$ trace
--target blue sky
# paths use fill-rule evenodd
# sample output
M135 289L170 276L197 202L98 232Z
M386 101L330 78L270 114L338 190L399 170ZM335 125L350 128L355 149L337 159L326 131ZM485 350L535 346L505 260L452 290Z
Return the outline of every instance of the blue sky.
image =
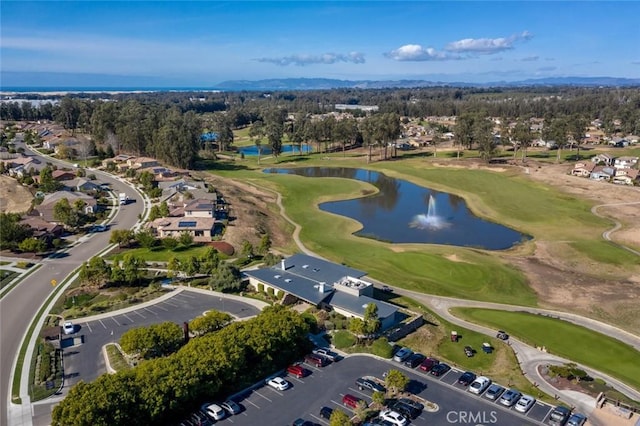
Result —
M508 81L555 76L587 76L640 77L640 2L538 1L533 2L433 1L280 2L208 1L132 1L34 2L3 0L0 9L0 63L3 72L31 72L116 75L124 82L131 76L148 77L171 84L212 87L224 80L254 80L270 78L331 78L352 80L403 79L480 82Z

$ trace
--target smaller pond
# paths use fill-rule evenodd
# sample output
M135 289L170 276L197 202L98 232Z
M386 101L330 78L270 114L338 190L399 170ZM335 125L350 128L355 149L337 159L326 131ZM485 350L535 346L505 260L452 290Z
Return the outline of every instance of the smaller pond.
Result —
M265 173L294 174L309 177L334 177L354 179L370 183L380 189L377 194L356 199L323 203L319 206L321 210L351 218L362 224L362 228L355 235L396 243L424 243L474 247L492 250L508 249L531 237L499 224L485 220L476 216L470 211L461 197L419 186L407 181L388 177L381 173L369 170L348 168L309 167L288 169L280 168L265 169Z
M246 146L238 148L238 153L242 153L246 156L258 156L258 148L254 145L252 146ZM286 144L282 146L282 154L301 154L300 147L290 144ZM270 147L266 146L261 146L261 155L271 155L272 151ZM309 153L313 152L312 146L308 145L301 145L302 153Z

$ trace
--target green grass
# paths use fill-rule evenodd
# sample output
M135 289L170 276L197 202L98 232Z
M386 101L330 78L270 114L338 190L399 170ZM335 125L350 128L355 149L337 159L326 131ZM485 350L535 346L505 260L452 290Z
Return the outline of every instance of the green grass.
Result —
M185 260L192 256L200 257L208 248L206 245L195 245L186 249L182 248L178 248L173 250L169 250L162 247L156 247L152 249L144 248L139 248L127 249L125 253L141 258L147 262L168 262L173 256L180 260ZM119 252L104 257L108 260L114 260L123 258L123 253Z
M610 375L635 388L640 390L640 353L630 346L610 337L583 327L564 321L544 316L520 312L511 312L486 309L464 308L453 308L452 313L476 323L507 331L511 335L533 346L545 346L550 353L566 358Z
M126 370L132 368L126 361L122 353L118 349L115 344L107 344L106 349L107 355L109 359L110 366L116 371Z
M589 258L598 262L616 265L637 265L640 260L639 260L638 256L610 242L602 240L582 240L578 241L570 242L570 246L587 256Z
M18 275L16 272L12 271L4 270L0 269L0 289L4 288L6 286Z

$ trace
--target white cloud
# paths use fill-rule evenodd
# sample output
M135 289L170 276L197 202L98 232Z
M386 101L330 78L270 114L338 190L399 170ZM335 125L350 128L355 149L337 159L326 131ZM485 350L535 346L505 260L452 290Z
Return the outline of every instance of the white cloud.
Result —
M397 61L438 61L462 59L460 56L451 54L447 52L442 52L430 47L425 48L417 44L407 44L384 54L386 56Z
M521 42L529 40L534 36L526 30L524 32L507 37L495 38L480 38L476 39L470 38L460 40L449 43L445 48L446 51L461 53L484 54L493 54L507 50L511 50L517 42Z
M267 58L261 58L255 59L255 61L262 62L271 63L282 66L294 65L299 66L303 66L317 64L334 64L340 62L345 62L357 64L361 64L366 62L363 54L358 52L351 52L347 54L325 53L321 55L301 55L297 54L283 57Z
M539 57L540 56L526 56L528 57L523 57L521 60L525 62L529 62L538 61Z

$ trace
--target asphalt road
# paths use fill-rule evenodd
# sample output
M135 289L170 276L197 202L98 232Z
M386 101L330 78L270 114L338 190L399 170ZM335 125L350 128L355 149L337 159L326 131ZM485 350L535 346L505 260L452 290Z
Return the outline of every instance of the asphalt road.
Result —
M72 337L79 337L83 338L83 344L67 347L63 351L65 381L61 396L49 399L33 405L34 425L50 425L52 408L65 396L72 387L80 381L91 382L102 374L107 372L101 348L106 344L118 341L123 333L132 328L151 325L167 321L179 324L187 322L209 310L217 310L226 312L238 318L243 318L259 314L260 310L253 305L212 295L184 290L172 297L156 304L107 317L86 322L80 321L75 323L76 331Z
M290 376L284 376L293 386L289 389L281 392L265 385L233 398L245 408L243 412L218 422L215 424L252 425L260 424L277 425L291 425L295 419L301 418L319 425L328 425L328 421L319 417L320 408L324 406L345 411L352 416L353 412L342 404L342 397L346 394L351 394L371 403L371 393L359 390L355 383L356 378L364 376L373 376L381 378L383 373L391 368L402 369L397 363L361 355L354 355L320 369L304 364L313 374L301 379ZM438 404L439 408L436 412L423 411L419 417L411 421L410 425L445 425L449 424L464 425L503 425L508 426L531 425L539 425L546 419L552 407L538 403L525 415L483 397L474 395L466 391L462 386L452 383L456 382L461 372L453 370L439 379L418 371L419 370L401 370L409 376L414 393L424 399Z
M11 396L11 373L15 367L16 358L27 329L33 318L42 305L53 290L50 280L54 279L59 283L83 262L101 251L109 245L110 232L92 234L85 242L68 250L64 256L53 259L45 259L39 269L24 279L0 299L0 358L3 364L0 373L0 424L8 424L7 411ZM122 182L104 173L93 171L101 182L110 183L114 192L125 192L135 201L119 209L112 222L112 229L132 229L138 220L138 215L144 211L144 201L140 195ZM37 156L44 164L48 161L67 166L69 164ZM31 152L25 153L35 155Z

